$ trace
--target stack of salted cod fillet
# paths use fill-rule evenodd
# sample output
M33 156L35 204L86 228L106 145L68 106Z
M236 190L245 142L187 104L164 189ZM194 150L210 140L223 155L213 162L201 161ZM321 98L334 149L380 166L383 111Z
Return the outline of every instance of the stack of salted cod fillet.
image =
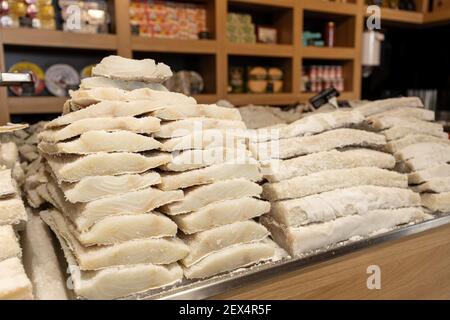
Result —
M379 151L385 144L386 140L382 135L358 129L364 121L364 117L359 111L334 111L311 115L275 131L260 130L250 147L258 156L264 167L264 175L268 182L263 185L262 197L271 201L272 206L269 214L260 220L267 226L275 241L295 256L323 248L359 236L366 236L377 231L424 219L425 215L420 209L420 197L407 188L407 176L392 171L396 162L392 155Z
M159 207L183 199L183 192L179 190L162 191L154 186L162 181L156 168L171 162L171 153L161 152L162 144L153 138L163 129L154 114L178 105L188 107L196 104L195 100L179 94L167 92L159 83L172 74L168 68L151 60L136 61L113 56L104 59L93 70L94 77L83 80L80 90L73 92L65 107L65 114L46 125L46 130L40 133L38 146L46 162L49 183L38 187L39 194L53 205L55 209L41 212L41 216L58 237L71 270L74 289L77 296L93 299L117 298L177 283L182 279L183 271L176 261L186 257L189 251L187 246L177 237L177 225L169 218L157 211Z
M163 206L160 210L170 216L181 231L180 237L189 247L189 254L181 261L186 279L204 278L268 260L274 260L281 256L282 250L268 238L269 233L265 227L253 220L269 211L270 203L259 199L262 189L256 182L262 179L257 162L250 153L245 144L246 127L237 109L224 108L213 105L178 105L155 111L154 115L162 120L161 130L155 134L162 144L162 149L173 154L172 161L161 167L163 171L159 188L167 192L171 190L184 190L184 196L182 200Z
M0 161L3 163L0 166L0 300L7 299L33 299L32 287L30 281L25 273L22 262L22 251L16 233L17 229L22 229L27 220L26 212L16 183L12 176L12 169L16 164L18 159L17 148L14 148L15 144L12 142L0 145ZM23 127L15 125L9 125L0 128L1 133L14 131Z
M387 140L386 150L394 155L397 162L396 167L398 171L408 173L409 184L414 191L421 193L422 205L434 213L450 213L450 143L447 132L445 133L442 125L434 122L435 116L434 112L423 108L423 104L419 98L411 97L409 98L399 98L376 101L359 107L367 117L371 127L385 135Z

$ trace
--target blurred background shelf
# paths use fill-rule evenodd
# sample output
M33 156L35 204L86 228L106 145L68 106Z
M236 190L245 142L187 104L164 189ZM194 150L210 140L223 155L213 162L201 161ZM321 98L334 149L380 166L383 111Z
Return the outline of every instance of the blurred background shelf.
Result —
M258 43L252 44L244 44L232 43L228 42L226 45L227 50L226 50L228 54L238 55L253 56L279 57L292 57L294 54L294 46L290 45L278 44L262 44Z
M61 113L63 108L64 102L68 99L65 97L39 97L8 97L9 109L10 113L15 114L34 114L57 113Z
M347 59L351 59L355 58L356 54L357 54L354 48L332 47L333 48L325 47L318 47L308 46L302 48L302 55L304 58L319 59L330 59L334 60Z
M356 15L359 13L358 6L356 0L350 0L346 3L338 2L332 2L324 0L303 0L303 7L305 10L319 12L335 14L352 15Z
M138 36L132 36L131 43L132 48L134 51L151 52L163 52L186 53L210 53L212 54L217 52L217 42L214 40L190 40L168 39L162 39Z

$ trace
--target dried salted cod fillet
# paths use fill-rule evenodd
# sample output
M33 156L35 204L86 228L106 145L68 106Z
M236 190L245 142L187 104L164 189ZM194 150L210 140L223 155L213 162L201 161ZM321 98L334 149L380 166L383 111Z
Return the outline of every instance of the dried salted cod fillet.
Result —
M149 153L145 155L134 153L104 153L103 152L80 157L47 157L47 162L55 176L59 182L63 181L72 182L80 181L82 178L92 176L100 176L141 173L169 162L171 158L170 154L160 153Z
M381 148L386 142L385 138L381 135L375 133L354 129L336 129L312 136L291 138L259 143L250 143L250 149L255 156L260 160L267 160L271 158L278 158L285 159L297 156L340 148L351 147L366 147Z
M291 138L298 136L304 136L321 133L330 130L339 128L359 125L363 123L364 117L359 111L343 111L339 110L328 113L320 113L305 117L279 129L279 136L274 138L284 139ZM271 134L264 129L258 130L257 141L263 142L264 141L272 140Z
M285 249L293 256L319 249L323 249L330 245L336 244L356 236L367 236L377 231L394 228L399 225L406 224L412 222L419 222L431 217L418 208L402 208L398 209L374 210L362 215L351 215L326 222L297 227L285 227L279 224L269 217L262 217L262 222L269 230L275 242Z
M439 135L443 132L443 126L438 123L424 121L414 118L403 117L389 116L385 116L374 119L370 121L371 127L377 130L383 130L395 127L411 127L424 132L429 132L430 134Z
M423 156L424 155L440 157L442 158L442 154L450 154L450 144L434 143L426 142L424 143L419 143L407 146L394 154L396 159L400 161L404 161Z
M13 225L17 225L22 224L27 221L27 216L25 208L22 200L20 196L16 195L14 197L10 197L2 199L0 199L0 225L6 225L8 224Z
M195 131L185 136L168 139L162 139L162 150L171 152L176 151L195 149L203 150L205 149L221 147L238 147L243 146L246 140L244 136L245 132L240 130L214 129Z
M151 171L140 174L128 174L116 176L91 176L82 178L79 182L73 183L62 182L60 186L66 198L72 203L81 202L87 202L107 197L107 196L116 195L143 189L161 182L161 178L158 172L152 171Z
M434 166L424 170L418 171L408 174L408 180L409 184L419 184L425 182L430 181L436 178L439 178L450 177L450 165L448 164L442 164Z
M123 130L138 133L144 133L142 134L158 131L160 127L159 119L152 117L134 118L136 117L118 117L116 118L95 118L78 120L61 129L53 129L42 131L39 135L40 139L47 142L56 142L69 139L80 135L89 131L98 130L116 131Z
M393 98L369 102L360 106L354 109L360 112L365 116L370 116L379 113L400 108L408 107L415 108L422 108L423 104L419 97L403 97L401 98Z
M102 131L91 131L83 133L80 137L72 141L55 143L51 143L43 141L39 143L38 147L41 152L53 155L62 153L73 154L88 154L102 152L140 152L158 149L161 147L161 143L151 137L127 131L121 131L110 132Z
M9 258L16 257L20 258L22 254L20 246L14 230L9 224L4 226L0 226L0 261L2 261Z
M22 130L27 128L30 126L27 124L19 124L7 123L6 125L0 126L0 133L6 133L13 132L18 130Z
M138 89L147 88L154 90L163 91L168 91L166 87L159 83L148 83L137 81L128 81L115 79L111 79L103 77L97 77L93 76L95 77L90 77L82 79L80 85L80 89L86 90L90 89L99 88L113 88L130 91Z
M450 162L450 152L437 152L435 153L427 154L427 153L405 161L404 163L407 172L412 172L422 170L439 165L440 164L444 164Z
M267 183L263 185L263 189L262 198L272 201L297 198L342 188L346 188L354 186L369 185L389 187L408 188L407 176L399 173L378 168L372 167L360 167L360 168L329 170L319 172L306 176L298 177L276 183Z
M260 241L266 238L269 234L266 228L260 224L252 220L247 220L206 230L192 235L185 236L181 239L189 246L190 254L181 261L185 267L189 267L211 254L231 246L240 244Z
M152 59L147 59L139 60L126 58L114 55L110 55L110 56L103 58L101 62L92 69L92 76L99 76L107 78L129 81L139 81L153 83L161 83L173 76L172 72L169 67L163 63L157 63Z
M237 109L222 107L215 105L208 105L200 104L198 105L174 105L165 107L152 113L152 115L159 118L163 120L180 120L188 118L197 117L202 117L219 119L230 120L242 121L241 115Z
M0 300L32 300L33 298L32 287L30 281L25 273L23 266L21 262L17 257L13 257L0 262Z
M194 131L199 131L211 129L231 129L235 130L238 129L242 130L246 129L245 123L241 121L216 119L210 118L196 117L198 118L191 118L180 120L163 123L162 122L160 131L156 132L153 136L160 138L172 138L179 137L191 134Z
M422 205L427 208L434 212L442 213L446 213L450 212L450 192L446 192L442 193L435 194L429 193L425 193L421 194Z
M443 178L438 178L432 179L422 184L415 186L410 187L416 192L422 193L425 192L441 193L446 192L450 192L450 177L441 177Z
M187 150L174 154L171 162L162 166L161 169L167 171L179 172L202 168L216 164L225 163L234 163L241 164L252 163L253 159L250 152L244 145L239 148L226 148L222 147L203 150Z
M186 234L190 234L205 230L219 226L246 220L260 216L266 213L270 210L270 203L268 202L253 198L247 197L238 199L226 200L212 203L205 206L197 211L186 214L173 216L172 218L181 230Z
M413 118L426 121L435 121L435 111L429 110L422 108L401 107L395 109L376 114L368 118L369 121L373 121L373 120L387 116Z
M352 168L360 167L364 166L369 167L377 167L385 169L392 169L395 165L395 158L390 154L368 149L354 149L341 152L336 150L320 152L285 160L277 161L279 160L272 161L263 169L264 177L270 182L277 182L298 176L302 176L325 170Z
M188 247L179 239L175 238L143 239L135 240L109 246L103 246L84 248L76 239L73 235L71 229L71 224L66 220L62 214L55 210L40 213L41 218L49 225L53 232L57 234L64 239L75 257L81 270L96 270L113 266L132 265L148 263L157 264L169 264L177 261L185 257L189 251Z
M194 187L184 190L184 198L180 201L166 205L160 208L161 211L169 215L175 215L194 211L214 202L224 200L238 199L244 197L259 197L262 191L262 187L253 182L243 178L235 179L220 181L210 184L202 186Z
M19 155L17 145L13 142L9 142L5 143L1 143L0 146L0 166L4 165L7 168L11 169L18 160L19 159Z
M388 152L394 153L399 151L411 145L428 142L431 143L439 143L443 144L450 145L450 139L444 139L428 135L422 134L411 134L413 135L408 135L402 138L388 142L384 149Z
M276 244L267 239L265 241L243 244L232 246L211 254L189 268L184 268L184 274L186 278L191 279L209 277L224 272L256 264L260 262L274 259L277 249Z
M412 191L408 189L372 186L360 186L330 191L301 198L272 202L269 215L279 223L288 226L296 226L319 222L329 221L338 218L349 215L356 214L364 215L369 211L377 209L392 209L404 207L411 207L420 206L420 196Z
M45 129L50 129L70 124L79 120L97 118L101 118L132 117L147 114L163 107L151 102L142 100L140 101L131 101L127 102L121 101L103 101L80 110L63 115L49 122L45 125Z
M439 131L434 129L430 131L429 129L422 126L416 126L410 125L412 126L399 126L388 129L381 132L386 138L387 141L389 142L393 140L397 140L406 137L410 135L431 135L438 138L444 139L448 139L448 134L442 130Z
M16 187L15 187L13 182L11 173L11 169L1 169L0 167L0 198L10 196L16 194Z
M194 186L207 184L223 180L226 180L238 178L244 178L254 182L263 179L255 160L255 164L231 164L227 163L214 165L205 168L179 173L172 173L162 174L161 179L161 183L157 186L163 190L172 190Z

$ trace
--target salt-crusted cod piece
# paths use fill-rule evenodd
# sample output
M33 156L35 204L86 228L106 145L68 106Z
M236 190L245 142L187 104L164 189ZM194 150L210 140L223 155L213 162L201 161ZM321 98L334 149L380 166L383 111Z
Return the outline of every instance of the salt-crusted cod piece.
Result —
M224 200L238 199L244 197L259 197L262 191L262 187L253 182L243 178L233 179L215 182L207 185L189 188L184 190L184 198L180 201L171 203L160 208L161 211L169 215L176 215L194 211L214 202Z
M80 157L71 156L63 157L52 157L46 156L47 162L58 181L76 182L86 177L93 176L103 176L141 173L167 163L171 160L171 155L166 153L148 153L144 155L135 153L104 153L103 152Z
M303 176L325 170L340 169L362 167L376 167L386 169L392 169L395 165L395 158L390 154L368 149L352 149L354 150L340 151L334 150L315 153L286 160L273 160L263 167L264 177L270 182L277 182L299 176Z
M11 169L0 169L0 198L6 197L9 196L16 194L16 188L13 182L12 177Z
M413 222L420 222L431 217L418 208L403 208L399 209L374 210L362 215L351 215L326 222L297 227L285 227L279 224L270 217L262 217L262 222L269 230L275 242L288 251L291 255L296 256L304 253L308 253L314 250L327 248L327 246L336 244L356 236L370 236L370 234L378 231L393 228L397 226Z
M298 137L260 143L250 143L250 149L255 156L260 160L267 160L271 158L278 158L285 159L317 152L326 151L338 148L353 147L365 147L380 148L385 145L386 141L383 136L375 133L354 129L336 129L312 136L302 137Z
M388 152L393 153L397 152L411 145L422 143L439 143L443 144L450 145L450 140L423 134L411 134L413 135L408 135L400 139L391 141L387 143L384 149Z
M90 77L82 79L80 85L80 89L86 90L90 89L101 88L113 88L130 91L138 89L148 88L154 90L167 92L168 90L163 84L157 83L148 83L137 81L130 81L114 79L107 78L94 76L95 77Z
M357 214L362 215L366 214L372 210L381 209L392 209L404 207L413 207L420 206L420 195L408 189L372 186L359 186L330 191L301 198L279 201L271 203L271 210L269 214L277 222L286 226L297 226L320 222L324 222L349 215Z
M53 155L56 154L78 154L82 155L101 152L141 152L158 149L161 147L161 143L151 137L123 130L112 132L94 130L94 131L85 132L78 138L72 141L55 143L51 143L43 141L39 143L38 147L41 152Z
M419 120L415 118L405 117L387 116L374 119L370 122L371 127L377 130L383 130L395 127L408 127L423 131L433 135L438 135L442 134L443 130L443 126L441 124Z
M237 199L227 200L211 203L196 211L186 214L173 216L172 218L178 226L178 228L186 234L191 234L209 229L211 228L259 217L270 210L270 203L268 202L253 198L247 197Z
M443 154L450 154L450 144L433 143L429 142L419 143L410 145L402 149L394 154L395 158L399 161L404 161L419 157L426 155L441 158L446 158Z
M13 257L0 262L0 300L32 300L33 298L32 286L25 272L22 264L18 257Z
M393 98L381 100L372 101L362 105L354 109L360 112L365 116L370 116L379 113L385 112L387 111L405 107L412 108L423 108L423 104L419 97L403 97L401 98Z
M388 142L406 137L410 135L430 135L439 138L444 139L448 139L448 134L444 132L442 127L442 130L436 130L436 128L430 129L426 127L418 125L419 126L410 125L412 126L405 126L396 126L381 132L386 138Z
M140 133L144 134L158 131L160 127L160 120L153 117L133 118L135 117L118 117L116 118L98 118L78 120L60 129L51 129L43 131L38 135L40 139L47 142L57 142L76 137L84 133L91 131L105 130L106 131L119 131L123 130L135 133Z
M58 234L66 242L76 259L81 270L96 270L113 266L132 265L147 263L158 264L169 264L177 261L185 257L189 251L188 247L179 239L175 238L139 239L109 246L102 246L86 248L79 243L72 233L70 225L66 220L62 214L55 210L40 213L41 218L47 223L54 233Z
M401 107L394 109L369 116L367 120L370 121L387 116L401 117L410 118L414 118L419 120L428 121L435 121L435 111L429 110L422 108Z
M231 120L242 121L241 115L237 109L228 108L224 107L220 107L216 105L209 105L199 104L197 105L174 105L165 107L159 110L154 111L152 115L159 118L163 120L180 120L195 117L215 118L216 119Z
M446 213L450 212L450 192L444 192L439 194L425 193L421 194L422 204L423 206L436 213Z
M157 186L163 190L175 190L194 186L207 184L223 180L226 180L238 178L244 178L253 181L258 181L262 179L262 176L255 160L254 163L248 164L234 164L226 163L214 165L205 168L179 173L170 173L162 174L161 179L161 183Z
M442 164L450 162L450 152L446 151L441 152L437 151L439 152L434 152L429 154L425 153L421 155L407 160L403 162L404 166L406 172L412 172L422 170Z
M27 220L27 216L25 208L22 200L20 196L16 195L15 196L2 199L0 199L0 225L16 225L22 226Z
M360 167L360 168L329 170L319 172L306 176L298 177L276 183L267 183L263 185L263 189L262 198L272 201L297 198L342 188L346 188L354 186L371 185L378 186L404 188L408 188L408 183L406 175L395 172L373 167Z
M422 184L415 186L411 186L411 187L413 191L421 193L426 192L441 193L446 192L450 192L450 177L443 177L441 178L437 178L431 179L428 181Z
M408 180L409 184L418 184L439 178L441 178L450 177L450 165L448 164L441 164L429 168L424 170L418 171L408 174Z
M208 277L228 271L234 270L238 268L245 267L256 264L263 261L274 260L278 249L275 243L267 239L261 242L242 244L229 247L209 255L197 263L188 268L184 268L184 274L187 279L204 278Z
M139 190L155 185L161 182L160 174L154 171L150 171L140 174L127 174L115 176L90 176L82 178L79 182L72 183L62 182L60 186L67 200L73 203L80 202L87 202L107 197L112 195L116 195Z
M16 257L20 258L22 256L22 252L17 238L13 228L9 225L4 226L0 226L0 261L2 261L9 258Z
M260 241L268 237L269 233L265 227L258 223L252 220L247 220L206 230L205 231L182 237L182 240L189 246L190 252L188 256L181 260L182 264L186 267L190 267L210 254L231 246L240 244Z
M129 81L140 81L150 83L161 83L173 76L172 72L169 66L168 66L163 63L157 63L152 59L145 59L139 60L126 58L114 55L110 55L110 56L103 58L101 62L92 69L92 76L99 76L107 78Z

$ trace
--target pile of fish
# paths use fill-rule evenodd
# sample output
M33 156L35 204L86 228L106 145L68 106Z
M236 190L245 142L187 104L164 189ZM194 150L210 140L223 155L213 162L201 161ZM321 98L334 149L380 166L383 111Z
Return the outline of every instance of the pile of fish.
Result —
M0 300L5 299L33 299L33 291L31 283L25 272L22 261L22 250L20 246L18 237L16 232L23 229L27 220L27 214L23 203L18 185L13 176L23 177L23 172L18 161L19 158L17 146L12 142L0 144ZM0 133L4 133L11 132L22 129L27 126L17 125L7 125L0 128Z
M408 174L408 180L412 190L421 194L422 205L434 214L450 212L450 154L450 141L441 124L433 122L435 118L435 112L425 109L419 98L397 98L384 101L377 101L364 105L358 109L366 115L372 128L382 133L387 139L386 151L392 153L397 161L396 166L397 170Z
M389 229L396 226L424 220L428 216L420 209L420 196L408 189L407 176L393 171L395 160L392 155L380 151L387 142L383 135L363 130L365 118L360 111L339 111L316 113L280 128L276 131L261 129L251 144L251 150L257 155L263 166L265 178L268 182L263 185L262 197L272 202L270 214L260 219L268 228L274 240L294 256L306 253L356 237L364 237L383 229Z

